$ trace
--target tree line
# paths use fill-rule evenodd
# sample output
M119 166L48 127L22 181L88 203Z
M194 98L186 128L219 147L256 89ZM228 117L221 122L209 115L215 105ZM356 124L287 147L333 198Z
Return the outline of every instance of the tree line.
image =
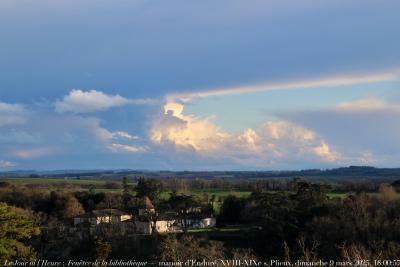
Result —
M400 183L382 184L376 187L377 194L371 194L358 188L344 198L330 198L327 194L336 185L325 182L319 183L298 178L282 182L286 190L272 190L267 186L253 188L250 197L240 197L234 194L224 198L217 217L217 228L212 231L195 233L186 230L177 234L128 235L120 228L105 227L103 232L92 235L77 235L71 234L72 223L70 219L79 214L102 208L115 208L134 213L137 206L137 199L144 197L151 199L157 210L174 210L178 212L186 210L189 206L206 205L213 210L212 199L202 199L179 193L179 188L155 179L139 178L135 184L124 178L121 182L122 191L118 193L97 192L93 189L82 191L77 191L69 189L33 188L20 185L0 184L0 260L9 259L30 260L36 257L50 259L84 259L88 260L117 258L122 259L134 258L138 260L166 260L170 261L190 259L241 258L266 260L277 259L288 261L303 260L308 261L329 260L340 260L396 258L400 253L400 202L396 190ZM167 199L161 198L161 193L170 188L170 195ZM236 226L239 230L230 232L223 229L234 229ZM202 183L195 186L207 186Z

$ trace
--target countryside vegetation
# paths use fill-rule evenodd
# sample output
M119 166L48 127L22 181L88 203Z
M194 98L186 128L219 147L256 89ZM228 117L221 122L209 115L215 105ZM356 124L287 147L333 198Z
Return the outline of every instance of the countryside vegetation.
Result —
M84 260L131 259L151 261L173 261L191 259L246 259L294 261L299 260L309 261L332 260L353 261L357 259L393 259L400 255L400 214L399 181L346 179L342 180L320 180L297 177L286 179L244 179L221 178L205 179L179 178L161 179L138 177L125 177L109 180L86 180L78 178L4 178L0 180L0 261L44 259L53 260ZM150 199L156 211L173 211L179 214L191 207L202 206L210 209L217 222L214 228L198 229L184 228L173 233L138 234L134 230L107 223L94 233L82 226L77 227L73 222L74 217L99 209L116 209L135 215L142 197Z

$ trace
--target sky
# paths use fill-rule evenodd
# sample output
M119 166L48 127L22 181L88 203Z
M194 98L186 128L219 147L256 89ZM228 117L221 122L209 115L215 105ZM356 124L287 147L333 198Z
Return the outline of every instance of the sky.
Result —
M400 167L400 28L400 1L344 0L331 1L303 0L268 1L206 0L201 1L103 0L1 0L0 5L0 171L19 170L100 169L191 170L284 170L363 165L382 167Z

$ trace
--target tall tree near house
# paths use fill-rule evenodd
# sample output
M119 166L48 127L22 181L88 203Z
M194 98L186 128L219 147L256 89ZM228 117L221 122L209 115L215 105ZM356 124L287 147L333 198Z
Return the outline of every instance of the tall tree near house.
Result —
M5 261L12 261L16 260L23 261L28 261L36 259L36 254L33 248L29 245L28 241L34 236L38 235L40 231L38 227L34 226L32 221L24 210L10 206L4 203L0 203L0 263L4 264Z
M326 193L328 192L330 188L328 185L322 184L311 183L300 178L295 178L295 186L297 190L296 194L293 196L298 203L298 208L301 210L308 209L320 205L326 201L327 197Z
M212 194L210 198L210 202L213 208L214 208L214 205L216 201L216 195L214 194Z
M232 195L228 196L227 196L222 205L220 210L219 219L222 223L231 224L239 223L242 219L242 215L244 203L243 200L236 196Z
M217 214L216 213L216 205L215 205L217 201L217 198L215 194L212 194L209 199L209 203L208 204L210 205L212 212L213 215Z
M104 197L101 202L100 202L96 205L96 209L121 209L122 197L122 195L121 194L113 193L106 193L105 192Z
M161 183L158 180L154 179L146 179L141 177L138 180L137 186L135 187L136 195L139 198L145 197L149 197L150 199L153 203L157 202L162 189Z
M184 233L187 233L189 226L189 221L191 213L191 208L198 206L199 203L196 202L192 196L182 195L175 195L177 196L172 196L169 200L169 204L172 210L173 210L177 213L179 218L180 218L181 227Z
M77 215L83 214L84 212L83 206L81 204L74 196L70 195L71 196L67 196L62 213L63 218L69 219L72 218Z
M130 190L127 177L123 177L122 183L123 187L123 194L130 194Z
M131 193L131 188L128 182L128 181L127 177L123 177L122 184L123 188L122 197L122 205L125 211L133 210L131 209L133 208L132 205L133 199Z

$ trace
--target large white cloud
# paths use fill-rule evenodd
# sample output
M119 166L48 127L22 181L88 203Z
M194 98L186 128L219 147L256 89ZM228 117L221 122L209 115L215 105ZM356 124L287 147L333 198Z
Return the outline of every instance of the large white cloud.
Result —
M255 129L249 128L238 134L228 133L223 130L213 123L212 118L207 118L203 119L190 115L183 114L184 105L174 102L170 102L165 104L163 113L154 121L150 131L150 138L155 144L170 147L174 147L177 151L190 150L201 155L205 155L210 158L223 159L233 164L237 163L242 165L264 167L279 165L285 165L285 162L302 162L335 163L340 160L340 154L336 152L318 135L314 132L302 126L286 121L270 121Z
M218 149L222 142L228 138L229 134L221 131L216 125L212 123L211 118L202 119L192 116L183 114L183 105L175 102L171 102L164 105L164 111L153 123L150 133L150 137L153 142L160 144L162 144L166 142L174 144L179 148L188 149L193 149L197 151L209 151Z
M99 111L108 109L114 107L130 104L137 104L137 105L154 103L154 101L150 99L131 99L125 98L119 95L112 95L106 94L100 91L93 90L85 91L77 89L72 89L68 95L64 96L62 100L58 100L55 105L56 111L60 113L68 112L75 113L83 113Z
M226 153L230 154L234 161L243 165L261 167L274 167L293 168L293 165L329 164L337 164L341 159L341 155L330 147L323 138L311 130L290 122L279 120L281 121L269 121L255 129L247 128L243 133L232 138L227 145Z
M0 105L5 114L17 114L25 119L22 123L0 125L0 159L4 159L2 164L4 168L12 168L15 161L21 166L30 161L55 159L83 159L88 162L110 159L109 167L114 163L111 159L125 160L129 163L129 159L136 158L155 168L169 167L199 169L203 168L220 169L235 169L239 166L245 169L280 169L331 166L355 164L396 165L400 156L400 124L396 122L400 116L400 104L395 101L389 101L378 98L366 98L338 104L335 108L321 110L297 111L292 113L274 114L276 119L271 119L256 127L247 128L239 132L228 132L215 123L215 116L200 117L184 113L185 106L180 102L167 102L160 113L152 120L147 140L118 127L105 127L106 123L99 118L72 114L56 113L46 110L35 110L35 116L29 116L26 109L21 104L6 104Z
M238 136L238 143L235 139L235 144L248 153L254 152L254 156L264 158L268 158L268 160L289 160L295 158L304 158L304 160L311 160L333 162L339 159L339 154L333 151L323 139L314 132L301 126L285 121L271 121L264 124L256 130L250 129L245 130L244 133Z
M315 89L347 85L364 84L399 80L399 70L395 69L391 71L349 75L340 75L335 77L319 78L312 80L303 80L224 88L179 94L171 94L167 96L167 103L164 108L164 114L155 121L151 130L151 138L155 143L172 144L178 148L189 147L199 152L209 152L213 150L220 158L227 156L226 160L250 166L268 164L278 166L280 162L288 162L287 167L292 162L308 162L315 166L320 166L321 162L343 165L354 164L369 164L394 162L395 157L384 154L384 150L390 152L390 145L399 142L392 137L393 133L400 134L396 127L400 127L395 118L400 114L400 105L375 98L360 99L352 102L346 102L339 104L334 110L319 110L286 114L277 114L276 120L268 122L256 129L247 129L241 134L233 134L225 132L212 122L212 118L201 119L192 115L183 115L183 104L200 98L278 90L292 90L304 88ZM375 141L373 136L378 137L380 141ZM391 133L387 133L385 129L390 129ZM372 135L367 132L379 132ZM375 124L380 126L370 129ZM384 123L378 119L382 116ZM375 155L379 149L379 156ZM374 124L369 123L370 119Z
M339 103L336 107L322 110L317 110L279 114L280 118L286 120L302 125L307 128L319 133L329 144L333 144L343 155L342 164L377 164L381 166L397 166L400 158L400 125L399 121L400 115L400 103L379 98L368 97L350 102Z

